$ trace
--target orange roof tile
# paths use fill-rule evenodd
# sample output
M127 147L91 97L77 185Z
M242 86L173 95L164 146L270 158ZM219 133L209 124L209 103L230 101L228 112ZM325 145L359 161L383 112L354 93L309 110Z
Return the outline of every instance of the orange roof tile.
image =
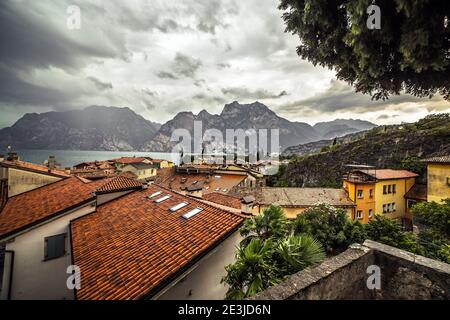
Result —
M374 177L377 179L382 180L395 179L410 178L419 176L419 175L413 172L406 170L381 169L371 169L369 170L361 170L362 172Z
M62 170L58 169L53 169L51 170L46 166L18 160L16 161L9 161L5 160L1 162L0 161L0 166L1 166L9 168L14 168L22 170L30 171L49 175L61 177L61 178L70 177L70 174L68 174Z
M76 177L66 179L49 184L20 194L9 198L4 208L0 213L0 238L4 238L36 223L42 222L49 218L92 199L94 199L93 193L100 185L106 183L102 181L91 182L87 183Z
M189 187L198 184L202 185L203 189L202 193L205 194L215 192L221 192L225 193L230 191L235 186L241 183L248 175L232 174L223 174L221 173L209 175L205 173L193 174L177 173L173 167L171 168L159 169L154 183L156 183L178 192L185 190Z
M144 158L145 157L122 157L120 158L115 159L112 161L119 163L125 164L136 163L142 162L148 159Z
M71 230L74 264L79 265L83 280L82 288L76 291L76 298L80 300L115 299L137 299L152 295L162 288L169 281L183 272L238 228L244 219L239 215L214 207L156 185L151 185L147 189L135 192L98 207L96 212L71 221ZM184 219L182 215L197 207L205 209L189 219ZM175 212L168 210L181 202L188 202L187 206ZM157 204L154 200L169 193L172 197ZM161 195L149 200L148 196L160 190Z
M240 198L229 195L216 192L214 192L203 195L203 199L212 202L219 204L237 209L241 209L241 200Z
M143 183L131 178L129 178L123 175L121 175L111 179L103 185L98 188L97 187L96 193L99 194L113 192L123 191L137 189L142 188L143 184Z

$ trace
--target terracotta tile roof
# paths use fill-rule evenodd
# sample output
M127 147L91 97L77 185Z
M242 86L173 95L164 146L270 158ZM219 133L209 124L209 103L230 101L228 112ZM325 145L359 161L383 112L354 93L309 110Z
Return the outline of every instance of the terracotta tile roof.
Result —
M110 180L104 184L98 188L97 187L96 193L98 194L123 191L129 190L138 189L142 188L143 184L143 183L131 178L129 178L123 175L121 175L112 179L108 179Z
M369 170L363 170L362 172L374 177L379 180L397 179L406 178L410 178L419 176L419 175L413 172L406 170L381 169L371 169Z
M127 164L143 162L148 159L143 157L123 157L119 158L112 160L117 163Z
M155 179L155 183L178 192L185 190L189 187L196 185L193 183L197 180L197 184L203 184L203 189L202 193L205 194L215 192L227 193L235 186L239 184L246 179L247 175L229 174L223 174L221 173L209 175L205 173L195 174L177 173L173 167L171 168L165 168L158 170L157 175Z
M427 185L425 185L415 184L405 195L404 197L410 199L418 200L422 200L426 201L427 199Z
M0 213L0 238L3 238L31 225L41 222L70 208L88 201L94 198L93 193L100 185L106 183L103 181L90 182L86 183L75 176L70 178L55 182L9 198L4 208Z
M219 204L237 209L241 209L241 200L240 198L225 194L216 192L214 192L203 195L203 199L212 202Z
M137 162L135 163L129 163L128 165L133 167L138 170L144 170L154 168L156 168L154 164L150 163Z
M80 289L76 291L76 297L81 300L112 299L139 299L160 289L166 281L178 275L217 245L243 222L243 218L235 214L206 204L156 185L151 185L145 190L135 192L98 207L96 212L72 221L71 230L74 264L80 267L83 283ZM205 209L189 219L184 219L182 215L197 207ZM175 212L170 212L169 209L182 202L188 202L187 206ZM156 204L154 200L169 193L172 197L165 201ZM148 200L148 196L160 190L162 195Z
M112 178L117 176L117 173L108 173L96 171L92 172L77 173L75 174L76 176L86 178L92 180L96 180L108 178Z
M268 205L272 204L287 207L308 207L323 203L333 206L342 207L352 207L356 205L350 200L347 193L343 189L325 188L296 188L292 187L280 188L277 187L273 188L266 187L260 189L256 196L257 203L264 205Z
M134 179L137 179L138 177L137 175L132 172L128 171L126 172L124 172L120 174L122 176Z
M442 155L444 156L439 156L428 158L424 160L425 162L436 163L450 163L450 155Z
M9 161L5 160L1 162L0 161L0 166L6 167L9 168L14 168L23 170L28 171L55 176L62 177L60 178L70 177L70 174L68 174L62 170L57 169L53 169L51 170L47 167L43 165L40 165L28 162L18 160L16 161Z

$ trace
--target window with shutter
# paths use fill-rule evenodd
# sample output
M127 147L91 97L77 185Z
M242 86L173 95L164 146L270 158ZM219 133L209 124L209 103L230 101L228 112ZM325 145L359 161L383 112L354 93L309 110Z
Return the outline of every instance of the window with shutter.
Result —
M66 251L66 234L60 234L58 235L51 236L45 238L45 247L44 258L45 260L49 260L57 258L65 255Z

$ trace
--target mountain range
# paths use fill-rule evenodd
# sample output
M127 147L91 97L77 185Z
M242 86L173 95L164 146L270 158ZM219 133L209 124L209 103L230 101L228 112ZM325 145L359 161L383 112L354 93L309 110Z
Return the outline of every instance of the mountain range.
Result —
M181 112L163 125L149 121L128 108L97 106L91 106L84 109L60 112L32 113L26 114L10 127L0 129L0 148L11 146L16 149L96 150L119 151L141 151L170 152L175 143L169 141L174 129L186 129L192 134L195 121L202 121L203 130L216 128L224 134L226 129L279 129L281 150L291 146L329 138L369 129L376 126L372 123L360 120L347 120L339 119L328 122L322 122L312 126L303 122L293 122L279 116L262 103L241 104L235 101L225 105L220 114L211 114L204 109L196 115L191 112Z

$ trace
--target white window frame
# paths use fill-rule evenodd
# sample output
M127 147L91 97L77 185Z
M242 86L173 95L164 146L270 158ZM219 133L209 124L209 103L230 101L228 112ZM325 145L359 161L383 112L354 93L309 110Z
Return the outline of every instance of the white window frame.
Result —
M363 210L357 210L356 213L356 218L359 220L363 219Z
M358 189L357 192L357 198L359 199L363 199L364 197L364 193L362 189Z

